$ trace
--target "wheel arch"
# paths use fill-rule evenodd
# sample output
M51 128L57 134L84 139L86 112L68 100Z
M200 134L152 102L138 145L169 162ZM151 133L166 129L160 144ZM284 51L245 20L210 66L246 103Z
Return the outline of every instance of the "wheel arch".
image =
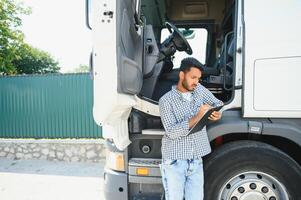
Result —
M248 140L255 140L263 142L271 145L281 150L287 154L295 160L301 167L301 131L297 125L293 124L285 123L287 121L285 120L273 123L267 119L244 119L237 116L230 119L224 119L217 123L208 126L208 136L212 146L214 150L222 145L233 141Z

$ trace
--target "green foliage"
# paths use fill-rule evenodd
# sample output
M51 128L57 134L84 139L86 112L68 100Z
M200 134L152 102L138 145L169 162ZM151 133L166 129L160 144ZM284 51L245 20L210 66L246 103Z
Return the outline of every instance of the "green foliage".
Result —
M37 73L35 74L53 73L58 72L60 68L58 66L58 62L53 59L50 54L44 51L38 49L26 44L22 44L19 49L18 54L20 57L17 59L13 61L14 65L16 66L16 70L18 74L32 74Z
M89 66L82 64L80 64L75 70L74 68L74 72L77 73L89 72Z
M58 64L49 54L45 52L32 47L24 42L24 35L19 29L22 23L20 16L26 14L30 14L31 10L27 8L21 3L19 3L14 0L0 0L0 75L9 75L21 73L40 73L57 72L59 69Z

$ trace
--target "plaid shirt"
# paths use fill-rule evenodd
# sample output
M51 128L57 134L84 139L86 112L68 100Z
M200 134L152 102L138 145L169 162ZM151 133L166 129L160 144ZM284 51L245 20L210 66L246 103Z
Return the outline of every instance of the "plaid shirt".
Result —
M176 85L172 86L172 90L168 92L160 98L159 102L159 106L161 118L165 131L165 133L162 139L162 145L161 149L162 153L162 159L177 159L181 160L188 159L199 159L211 152L211 149L207 134L206 127L204 127L201 131L188 135L189 131L189 119L196 115L199 109L202 104L207 104L213 106L218 106L223 105L223 102L219 100L205 87L198 83L197 87L195 89L192 93L191 101L187 101L182 95L181 92L176 89Z

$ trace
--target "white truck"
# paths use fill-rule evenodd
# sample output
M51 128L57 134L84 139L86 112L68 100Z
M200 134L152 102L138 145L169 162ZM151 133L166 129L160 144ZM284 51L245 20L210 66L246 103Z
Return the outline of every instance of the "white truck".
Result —
M208 136L211 142L213 152L204 158L205 186L205 200L294 200L301 199L301 88L301 26L297 24L301 17L301 1L297 0L282 1L278 0L87 0L87 22L93 33L93 51L91 59L94 93L93 115L96 123L102 127L103 137L106 141L107 153L104 177L105 196L107 200L148 199L165 199L158 165L161 161L161 139L164 134L157 101L178 81L178 61L183 52L191 54L205 64L201 84L210 90L214 95L225 103L221 121L207 125Z

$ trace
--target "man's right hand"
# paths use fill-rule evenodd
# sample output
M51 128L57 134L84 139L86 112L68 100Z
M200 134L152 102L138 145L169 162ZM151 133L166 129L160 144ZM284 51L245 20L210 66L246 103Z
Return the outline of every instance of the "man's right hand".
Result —
M197 115L199 118L200 120L208 110L212 108L211 106L207 104L202 104L204 105L201 105L200 109L197 114Z
M193 127L204 115L204 114L212 107L206 104L204 104L200 106L200 109L196 115L189 120L189 129Z

